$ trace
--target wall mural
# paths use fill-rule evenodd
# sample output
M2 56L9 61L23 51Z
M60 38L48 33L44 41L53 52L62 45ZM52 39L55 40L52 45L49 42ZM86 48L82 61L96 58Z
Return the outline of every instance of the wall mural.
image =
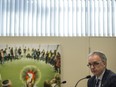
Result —
M0 84L1 82L0 87L3 85L5 86L10 85L12 85L12 87L53 87L57 86L58 87L62 87L60 86L61 80L61 52L60 45L58 44L0 44Z

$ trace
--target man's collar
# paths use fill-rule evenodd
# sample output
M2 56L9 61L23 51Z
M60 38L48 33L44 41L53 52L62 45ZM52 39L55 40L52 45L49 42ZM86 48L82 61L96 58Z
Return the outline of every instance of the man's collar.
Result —
M98 77L95 78L98 79L102 80L104 74L106 69L104 69L104 70L100 76Z

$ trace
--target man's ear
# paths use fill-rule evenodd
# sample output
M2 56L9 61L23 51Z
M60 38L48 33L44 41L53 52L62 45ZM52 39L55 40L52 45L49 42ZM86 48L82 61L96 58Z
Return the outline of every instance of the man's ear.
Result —
M104 66L108 65L107 64L107 63L103 61Z

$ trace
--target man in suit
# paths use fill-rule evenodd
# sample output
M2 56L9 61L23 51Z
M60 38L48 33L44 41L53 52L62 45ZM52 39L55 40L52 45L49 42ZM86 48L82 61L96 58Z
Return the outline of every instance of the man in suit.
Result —
M95 51L95 52L90 53L88 57L88 66L93 74L93 76L89 79L87 84L88 86L89 87L116 87L116 74L110 70L109 70L106 68L107 64L107 59L105 55L101 52L99 52Z

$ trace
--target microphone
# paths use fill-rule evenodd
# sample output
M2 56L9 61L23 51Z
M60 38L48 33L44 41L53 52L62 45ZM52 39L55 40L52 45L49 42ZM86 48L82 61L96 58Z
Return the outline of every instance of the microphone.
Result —
M67 81L62 81L61 84L65 84L66 82ZM58 85L56 84L54 87L56 87Z
M91 75L89 75L84 78L87 79L91 78Z
M61 84L65 84L66 82L67 81L62 81Z
M89 75L79 80L78 81L75 86L76 87L79 82L84 79L88 79L91 78L91 75Z

